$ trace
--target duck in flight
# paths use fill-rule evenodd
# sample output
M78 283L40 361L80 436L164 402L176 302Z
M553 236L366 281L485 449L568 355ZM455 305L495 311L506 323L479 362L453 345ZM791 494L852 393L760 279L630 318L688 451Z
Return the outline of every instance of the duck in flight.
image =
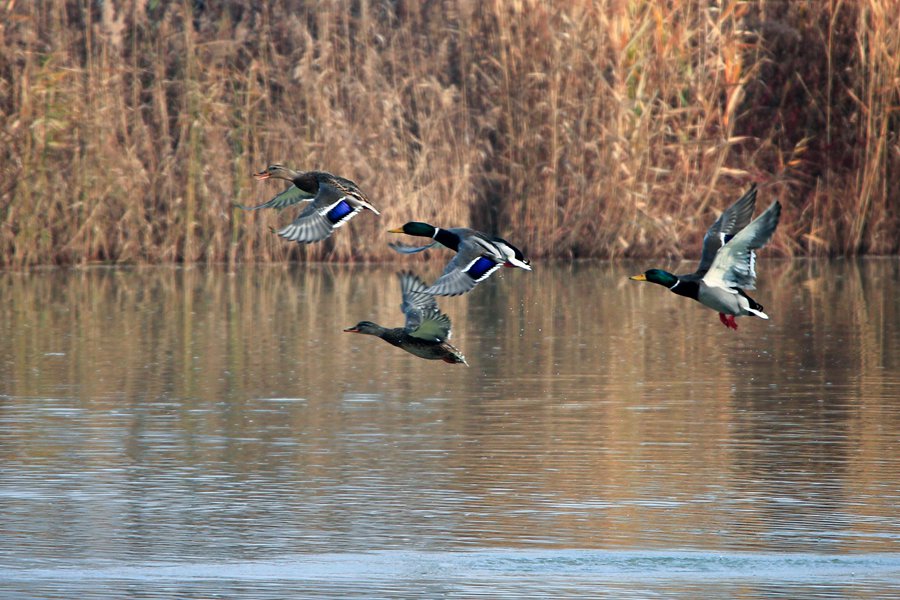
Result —
M461 363L468 365L462 353L449 342L451 335L451 322L448 316L440 311L433 296L426 291L427 286L420 278L410 272L400 272L399 276L402 296L401 311L405 316L405 326L389 329L370 321L362 321L343 331L375 336L416 356L427 359L438 360L453 364Z
M674 293L691 298L718 312L721 321L727 328L738 329L735 317L751 315L764 319L768 319L761 305L747 295L746 291L755 289L756 278L755 265L755 251L763 247L771 238L779 222L781 206L778 201L773 202L761 215L751 222L757 192L755 184L716 220L705 234L700 264L695 272L684 275L675 275L661 269L652 269L629 278L636 281L646 281L664 286Z
M420 252L439 244L458 253L448 264L443 273L426 291L435 295L453 296L467 293L501 267L516 267L529 271L533 270L529 262L520 250L504 239L467 228L454 228L444 229L422 222L408 222L401 227L389 230L392 233L404 233L409 235L432 238L432 242L424 246L414 247L393 243L388 244L395 251L408 254Z
M290 186L267 202L254 206L235 205L242 209L252 211L269 208L281 209L302 202L310 203L291 223L276 232L280 236L288 240L300 243L311 243L323 240L329 237L335 229L339 228L364 209L380 214L354 182L327 172L317 171L298 172L279 164L272 164L262 171L253 175L257 180L282 179L292 182Z

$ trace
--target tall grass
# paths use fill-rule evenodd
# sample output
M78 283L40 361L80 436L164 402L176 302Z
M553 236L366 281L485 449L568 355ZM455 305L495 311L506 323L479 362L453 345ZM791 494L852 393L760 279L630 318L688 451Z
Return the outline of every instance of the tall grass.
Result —
M584 257L694 254L707 223L752 180L761 184L763 203L779 197L787 208L774 245L785 254L897 253L900 224L900 0L757 2L681 0L653 3L600 0L593 2L305 2L285 0L265 3L50 0L40 3L5 1L0 11L0 264L205 261L378 260L393 258L384 243L386 229L413 218L448 225L470 224L502 234L534 256ZM287 243L267 231L292 219L294 213L241 213L230 204L264 201L281 188L251 181L250 173L275 160L300 169L325 169L357 181L384 214L363 214L325 243L305 247Z

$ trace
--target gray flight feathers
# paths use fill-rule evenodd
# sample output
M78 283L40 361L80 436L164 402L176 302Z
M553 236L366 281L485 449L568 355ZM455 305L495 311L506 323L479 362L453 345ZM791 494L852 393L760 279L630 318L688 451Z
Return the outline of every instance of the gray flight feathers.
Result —
M313 243L327 238L333 233L334 228L323 212L318 209L314 205L310 205L299 214L292 223L276 231L279 236L285 239L299 243ZM354 215L362 209L356 209L350 216Z
M324 184L320 188L315 200L298 215L292 223L277 231L278 235L288 240L300 243L311 243L325 239L331 235L333 231L343 225L362 210L363 206L353 203L349 196L342 195L340 190ZM326 214L342 200L347 201L352 210L336 222L332 222Z
M749 290L755 289L756 274L755 269L755 250L762 248L771 238L778 224L781 212L781 204L776 200L758 217L740 231L717 252L708 271L702 280L708 286Z
M732 236L747 226L751 219L754 211L757 194L757 188L754 183L748 191L723 212L707 231L704 237L700 263L694 275L701 277L709 270L718 251L728 240Z
M502 238L487 235L469 228L438 228L427 223L409 222L401 228L390 230L395 233L405 233L422 237L430 237L434 240L426 245L416 247L393 243L388 245L395 251L406 254L418 253L440 244L458 253L447 265L441 276L426 291L436 295L453 296L467 293L502 266L516 267L531 271L530 263L520 250Z
M440 312L433 295L427 292L427 286L419 277L410 272L402 272L397 275L400 279L402 302L400 307L406 318L404 330L410 336L434 342L441 342L451 339L451 322L448 316Z
M378 216L379 212L352 181L323 172L312 172L299 175L315 177L318 192L314 195L293 184L268 202L252 207L235 204L246 210L256 210L264 208L283 208L302 202L310 202L291 223L276 232L280 237L300 243L311 243L327 239L332 233L364 209L369 209ZM346 202L349 211L342 207L336 215L329 216L329 212L342 201Z
M278 231L278 235L286 239L300 243L310 243L325 239L331 235L334 230L340 227L365 208L372 210L376 214L380 213L370 204L362 200L358 195L335 182L331 183L320 182L318 191L310 206L303 210L292 223ZM351 207L351 211L336 222L332 222L326 214L343 200Z
M410 246L405 244L393 242L388 243L389 247L399 253L408 254L412 254L421 252L433 247L439 243L436 241L426 245L418 247Z
M235 206L244 210L251 211L270 208L274 208L280 210L286 207L305 201L310 201L316 196L298 188L293 184L265 203L253 206L248 206L238 203L234 203Z
M505 263L506 258L492 242L478 235L472 235L463 239L459 246L457 255L448 263L440 277L428 288L428 292L436 295L453 296L466 293L473 289L477 284L485 280ZM467 272L470 267L481 258L486 258L494 263L480 276L474 277Z

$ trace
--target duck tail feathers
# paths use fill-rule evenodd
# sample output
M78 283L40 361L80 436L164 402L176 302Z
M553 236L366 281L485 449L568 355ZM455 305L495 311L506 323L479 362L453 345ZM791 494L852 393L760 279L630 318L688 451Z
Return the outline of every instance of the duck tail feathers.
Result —
M742 297L747 300L749 308L758 311L762 312L764 309L764 307L748 295L746 293L743 289L737 288L733 289Z
M747 301L747 305L746 309L748 313L756 316L762 319L768 320L770 318L763 311L764 307L749 296L740 288L736 288L735 290L741 297Z

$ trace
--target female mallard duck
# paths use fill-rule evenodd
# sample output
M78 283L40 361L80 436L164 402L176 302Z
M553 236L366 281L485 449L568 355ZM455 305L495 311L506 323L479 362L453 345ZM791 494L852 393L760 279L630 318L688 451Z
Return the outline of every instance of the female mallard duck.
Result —
M402 253L413 253L420 252L438 244L442 245L457 252L457 256L450 261L441 276L426 290L429 294L452 296L464 294L486 279L501 266L516 267L531 271L530 263L519 249L501 238L489 235L467 228L442 229L426 223L418 222L408 222L401 227L389 230L392 233L404 233L410 235L433 238L434 242L421 247L411 247L399 244L388 244L393 249Z
M779 221L781 206L778 201L773 202L759 217L747 225L756 200L756 187L754 186L723 213L708 230L704 238L701 260L697 270L693 273L685 275L675 275L660 269L652 269L630 278L637 281L647 281L665 286L673 293L691 298L719 312L720 321L727 327L737 330L736 316L752 315L764 319L768 319L761 305L747 295L744 290L755 290L755 250L762 248L771 238Z
M451 321L446 314L441 313L433 296L426 292L426 286L422 280L411 272L402 272L398 274L400 279L402 298L401 310L405 316L405 327L388 329L370 321L363 321L343 331L377 336L391 344L422 358L436 360L442 360L451 364L460 363L468 365L463 355L448 341L451 336Z
M286 239L300 243L312 243L328 238L336 228L340 227L365 208L376 214L380 214L354 182L322 171L298 172L278 164L273 164L253 176L258 180L273 178L290 181L292 185L265 203L250 207L239 204L236 205L245 210L257 210L267 208L282 209L302 201L311 202L311 205L304 209L291 224L277 231L278 235Z

